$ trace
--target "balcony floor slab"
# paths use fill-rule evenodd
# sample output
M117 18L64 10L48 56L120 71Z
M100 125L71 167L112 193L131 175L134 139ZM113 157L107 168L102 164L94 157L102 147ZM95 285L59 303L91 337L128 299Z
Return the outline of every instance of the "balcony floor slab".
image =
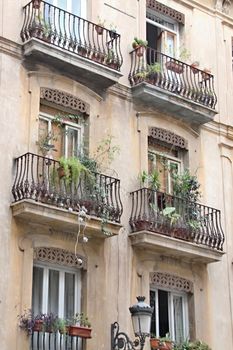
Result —
M143 230L138 232L129 234L131 240L132 246L150 252L163 256L178 258L190 263L202 263L206 264L220 261L224 253L224 252L209 248L203 245L189 242L156 233L151 233L153 232Z
M33 64L44 64L54 70L54 68L62 74L75 80L88 87L100 95L109 87L117 83L119 79L122 75L119 71L112 69L105 65L99 64L89 59L69 51L35 38L32 38L23 44L23 52L26 63L30 66Z
M66 232L77 233L78 229L79 229L78 214L77 212L73 212L62 208L57 207L27 199L28 200L22 200L11 205L13 216L17 218L21 219L25 221L29 224L34 223L45 225L57 230ZM103 233L101 229L102 225L102 219L92 216L88 216L87 223L85 231L85 236L99 238L103 239L109 237ZM106 231L111 233L109 236L117 235L122 227L119 223L109 222L103 225Z
M132 87L132 94L135 105L148 111L148 108L156 109L156 110L170 115L176 118L187 122L193 124L200 125L212 121L217 111L214 110L180 96L176 94L153 85L143 82Z

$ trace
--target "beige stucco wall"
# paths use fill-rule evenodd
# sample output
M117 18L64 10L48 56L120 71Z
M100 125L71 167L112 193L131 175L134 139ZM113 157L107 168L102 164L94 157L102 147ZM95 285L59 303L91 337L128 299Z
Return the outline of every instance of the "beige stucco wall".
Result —
M166 4L186 14L185 32L182 39L190 52L193 60L200 60L201 68L210 67L215 77L215 87L218 97L216 122L205 126L198 130L158 111L146 112L134 107L131 98L127 76L129 71L131 43L133 36L145 36L145 1L136 1L133 7L131 0L113 1L100 1L89 3L90 11L93 15L91 19L96 22L97 13L93 10L98 7L98 15L102 18L107 18L107 24L116 23L119 32L122 36L121 46L124 60L122 70L123 76L120 80L121 86L116 87L101 97L78 83L61 75L55 75L41 65L36 72L27 71L22 64L19 48L1 41L0 64L1 133L0 144L1 149L0 166L2 173L0 184L0 267L0 293L2 324L0 331L0 349L23 350L27 340L18 328L17 317L25 307L30 307L31 293L32 246L40 244L74 250L74 241L55 236L50 237L43 229L37 228L37 233L32 234L28 226L13 220L10 207L11 201L11 188L14 174L13 159L28 151L36 151L40 87L56 88L79 97L90 105L90 151L94 151L99 140L109 134L114 135L114 143L120 146L120 154L111 165L121 180L121 194L124 210L122 218L123 227L118 236L109 238L104 241L90 240L86 247L88 261L85 306L93 326L93 339L88 341L88 348L108 349L110 345L110 323L116 320L120 323L121 329L132 334L131 322L128 308L135 300L135 296L142 293L149 297L149 273L155 271L165 271L190 279L194 284L194 296L196 337L206 341L216 350L220 347L231 349L233 345L232 330L233 317L232 312L233 299L232 294L233 281L232 276L232 143L231 129L226 127L233 124L231 112L233 87L232 76L231 45L233 19L214 10L213 1L200 2L200 6L195 1L161 1ZM221 261L207 266L184 263L178 259L163 260L158 256L133 249L128 238L131 205L129 192L138 188L138 174L147 167L147 142L148 128L154 126L165 128L187 139L189 148L189 164L192 172L196 172L202 185L202 203L221 209L226 241L224 248L226 254ZM22 7L26 2L3 0L0 15L0 35L17 43L21 44L19 33L22 23ZM21 237L28 237L23 251ZM80 245L79 254L84 254Z

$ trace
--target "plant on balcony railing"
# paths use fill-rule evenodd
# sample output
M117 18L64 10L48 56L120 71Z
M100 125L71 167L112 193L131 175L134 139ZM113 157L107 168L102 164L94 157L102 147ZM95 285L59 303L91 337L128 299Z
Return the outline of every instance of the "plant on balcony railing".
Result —
M23 7L24 15L24 23L21 32L21 37L24 43L31 38L35 38L41 40L58 47L99 63L106 66L109 66L109 62L107 62L108 54L110 49L114 54L114 59L115 65L110 66L112 69L119 70L123 61L120 46L120 35L111 29L106 29L103 22L93 23L53 5L43 1L38 2L35 7L35 1L33 0Z
M190 65L177 58L171 57L149 47L143 47L143 52L139 54L138 49L135 49L130 53L131 57L131 67L129 75L129 80L131 85L134 86L144 82L154 85L171 93L205 106L214 109L217 102L217 98L214 89L214 77L209 72L198 69L197 65Z
M174 346L174 350L211 350L211 348L205 343L199 340L192 341L186 340L179 344L175 344Z
M69 335L75 336L79 336L85 338L91 338L91 332L92 330L90 321L89 321L87 316L83 313L76 313L75 315L70 322L69 331Z
M101 218L103 215L103 211L108 211L108 220L112 221L119 222L122 212L122 205L120 197L120 180L97 172L93 172L89 175L90 171L83 172L82 176L76 177L77 173L70 176L78 181L66 181L64 177L59 178L58 173L60 166L59 161L29 153L26 154L16 159L16 172L14 184L12 190L15 202L25 199L30 199L50 205L79 212L81 207L85 206L90 214ZM91 203L90 208L86 203Z
M130 224L133 232L145 230L154 232L192 242L198 244L202 244L212 248L222 250L224 240L224 236L221 225L221 214L219 210L205 206L193 201L148 188L142 188L131 193L132 199L132 210L130 220Z

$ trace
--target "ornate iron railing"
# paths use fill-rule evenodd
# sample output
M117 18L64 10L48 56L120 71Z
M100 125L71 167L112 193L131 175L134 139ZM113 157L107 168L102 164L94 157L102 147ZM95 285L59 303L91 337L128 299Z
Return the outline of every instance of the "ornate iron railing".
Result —
M85 346L86 340L83 338L75 336L71 336L67 334L62 334L58 332L52 333L44 332L40 332L34 331L31 336L31 344L30 349L33 350L81 350L85 349Z
M221 225L221 211L216 209L161 192L145 188L143 188L131 193L132 199L132 210L130 220L130 224L133 232L144 230L150 231L192 242L198 244L202 244L214 249L221 250L223 249L224 235Z
M93 215L108 220L116 222L120 222L120 218L122 213L122 205L120 195L120 180L115 178L98 173L93 172L89 174L82 174L78 177L76 182L67 180L64 176L60 174L60 166L59 162L48 158L31 153L27 153L15 159L16 171L15 180L12 188L12 192L15 202L25 199L29 199L55 206L75 211L79 210L81 206L85 206L89 215Z
M24 22L21 32L21 36L23 43L31 38L36 38L48 43L59 47L106 66L119 71L123 61L120 46L120 35L99 25L86 20L82 18L50 4L44 1L37 0L33 0L23 8L24 16Z
M192 65L190 65L161 53L149 47L146 48L142 47L134 50L130 53L131 57L131 67L129 75L129 81L132 86L136 85L142 82L146 82L153 85L189 100L213 109L216 107L217 99L214 89L214 77L207 72L203 71Z

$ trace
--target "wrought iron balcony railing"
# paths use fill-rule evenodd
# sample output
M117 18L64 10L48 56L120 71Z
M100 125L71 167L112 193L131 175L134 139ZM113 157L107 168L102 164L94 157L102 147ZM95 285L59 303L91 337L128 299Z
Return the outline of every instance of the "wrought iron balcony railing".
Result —
M142 82L146 82L184 98L213 109L216 107L217 99L214 89L214 76L193 66L185 63L161 53L149 47L146 48L142 47L134 50L130 53L131 57L131 67L129 75L129 80L131 85L134 86Z
M15 202L25 199L29 199L66 209L78 211L82 205L87 209L87 213L110 221L119 222L122 212L122 205L120 197L120 180L115 178L98 173L93 172L88 175L81 174L77 181L67 181L64 176L59 175L60 163L57 161L31 153L27 153L15 159L16 167L16 173L12 191Z
M221 225L221 211L213 208L176 197L171 195L146 188L143 188L131 193L132 199L132 210L130 220L130 224L133 232L145 230L154 232L184 240L198 244L201 244L213 249L222 250L224 241L224 234Z
M79 337L75 336L71 336L67 334L62 334L58 332L54 333L40 332L34 331L31 336L31 345L30 349L33 350L81 350L85 349L85 347L86 339Z
M21 36L23 43L31 38L36 38L53 45L101 64L119 71L123 61L120 46L120 35L99 25L86 20L82 18L50 4L44 1L37 1L33 0L23 8L24 16L24 22L21 32ZM35 3L38 3L36 7Z

